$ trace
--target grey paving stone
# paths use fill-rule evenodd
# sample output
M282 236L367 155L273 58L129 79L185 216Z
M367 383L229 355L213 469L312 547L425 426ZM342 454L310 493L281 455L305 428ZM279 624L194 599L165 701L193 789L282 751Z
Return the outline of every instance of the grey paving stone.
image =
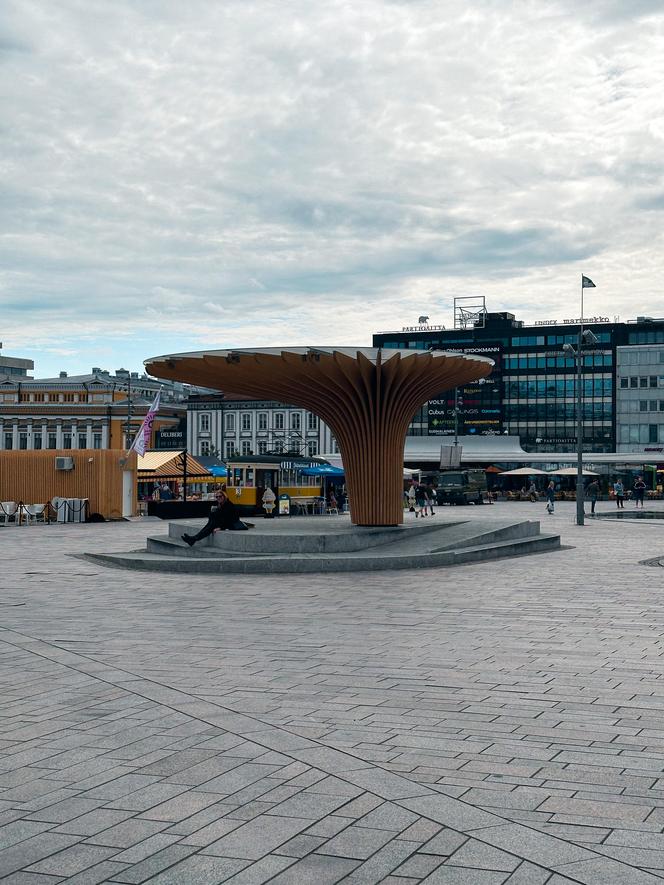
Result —
M113 881L138 885L183 860L195 851L192 847L178 845L171 845L154 854L137 864L130 866L115 875Z
M586 885L661 885L661 877L653 875L649 873L606 858L596 858L589 860L562 865L558 865L558 872Z
M506 881L508 885L548 885L551 875L551 871L527 862L523 862L512 874Z
M341 881L358 865L358 861L340 857L334 857L312 854L298 861L270 881L270 885L313 885L332 885Z
M346 798L333 795L327 795L303 791L281 803L275 804L269 813L278 816L305 818L317 820L334 812L347 802Z
M7 848L0 852L0 876L7 876L62 850L76 843L80 837L45 832L33 836L12 846Z
M244 858L250 860L256 860L264 856L310 826L311 821L305 819L272 817L265 815L246 823L206 847L203 853L226 857Z
M61 832L84 836L90 836L107 829L127 819L132 816L133 812L99 808L73 819L57 827L54 832Z
M99 807L100 801L76 797L71 797L58 802L29 815L28 820L36 820L57 823L63 823L83 815Z
M293 857L303 857L311 853L326 841L325 837L320 837L304 834L299 834L275 850L275 854Z
M138 818L131 818L90 837L86 841L91 844L119 848L128 848L154 835L167 827L167 823L159 821L145 820Z
M397 868L394 871L394 875L401 877L410 877L417 880L423 879L439 866L443 863L443 858L435 855L418 853L413 855Z
M354 820L353 818L330 815L307 829L306 833L312 835L321 836L329 838L335 835L344 829L353 824Z
M0 851L28 839L33 836L50 829L52 824L44 822L40 822L24 820L16 820L5 824L0 827Z
M317 853L361 860L365 859L378 850L392 839L395 834L389 831L364 828L352 825L334 837L317 849Z
M182 820L218 802L221 797L211 793L205 793L194 791L187 791L159 805L153 807L142 812L142 819L174 822Z
M471 838L460 847L451 857L449 861L451 865L480 869L513 872L520 863L521 859L511 854Z
M198 854L185 859L169 869L152 877L150 881L151 885L204 885L217 885L228 880L232 876L247 866L248 862L241 860L215 857Z
M72 876L106 860L115 853L114 849L82 844L77 844L26 868L30 872L66 877Z
M424 844L419 850L423 853L448 857L455 853L470 837L451 829L445 828L439 832L431 839Z
M2 878L3 885L57 885L65 880L61 877L46 876L41 874L25 872L18 872Z
M400 833L418 821L417 815L389 802L385 803L357 820L357 825L361 827L365 826L367 827L392 831L396 833ZM403 838L407 838L404 834Z
M373 885L386 879L392 871L396 870L406 859L412 855L416 847L413 843L395 840L387 844L367 860L362 863L343 880L344 885ZM438 859L437 863L442 862Z
M443 864L421 881L427 885L501 885L507 881L510 873L479 870L466 869Z
M254 863L252 863L241 872L233 876L227 880L228 885L262 885L270 880L279 873L285 869L290 867L296 862L295 858L275 855L270 855Z

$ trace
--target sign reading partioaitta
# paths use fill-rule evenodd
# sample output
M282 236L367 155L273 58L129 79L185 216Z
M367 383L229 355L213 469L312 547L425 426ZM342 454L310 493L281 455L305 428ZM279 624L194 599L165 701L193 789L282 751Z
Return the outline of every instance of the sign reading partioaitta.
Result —
M402 332L418 332L441 331L445 331L445 325L416 325L414 326L410 326L402 327Z

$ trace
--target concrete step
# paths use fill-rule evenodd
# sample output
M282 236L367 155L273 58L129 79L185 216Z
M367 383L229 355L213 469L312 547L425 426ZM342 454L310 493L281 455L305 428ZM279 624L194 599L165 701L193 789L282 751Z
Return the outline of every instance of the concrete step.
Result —
M148 552L109 554L96 553L84 554L83 558L102 565L141 570L195 574L275 574L434 568L539 552L546 552L560 548L559 535L537 535L473 545L458 549L422 554L395 554L382 552L376 555L370 553L363 556L338 554L295 554L266 557L247 556L217 557L197 557L169 556Z

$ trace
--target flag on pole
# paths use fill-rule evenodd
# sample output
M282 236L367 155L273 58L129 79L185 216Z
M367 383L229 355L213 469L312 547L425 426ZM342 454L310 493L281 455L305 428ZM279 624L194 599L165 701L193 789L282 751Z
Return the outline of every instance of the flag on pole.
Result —
M594 288L596 287L593 281L589 278L583 275L582 276L582 288Z
M156 395L154 400L139 429L128 452L136 451L139 456L143 457L150 441L153 422L156 415L159 409L161 391L159 390Z

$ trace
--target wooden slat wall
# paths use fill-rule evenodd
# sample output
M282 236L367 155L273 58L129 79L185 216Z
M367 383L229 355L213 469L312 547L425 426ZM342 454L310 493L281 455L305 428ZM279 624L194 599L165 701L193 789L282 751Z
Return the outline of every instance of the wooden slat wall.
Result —
M108 519L122 518L122 506L123 470L131 470L133 474L134 502L134 514L136 510L135 492L136 488L136 455L132 453L124 465L120 462L128 456L123 450L81 450L22 450L0 451L0 501L21 501L27 504L41 504L55 497L89 498L89 513L98 512ZM55 470L55 456L73 457L74 469L70 471Z

